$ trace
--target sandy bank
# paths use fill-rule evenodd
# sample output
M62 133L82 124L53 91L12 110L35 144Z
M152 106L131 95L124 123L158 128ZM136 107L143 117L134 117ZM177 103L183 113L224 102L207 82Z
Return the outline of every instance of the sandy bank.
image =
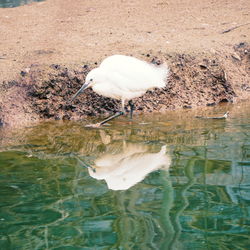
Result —
M164 90L155 93L161 100L157 100L151 92L136 101L137 110L147 112L178 108L187 108L204 105L211 105L224 101L233 101L249 97L250 90L249 71L249 46L250 30L249 19L250 7L247 0L237 1L209 1L203 2L190 0L186 1L158 1L153 0L145 1L100 1L94 0L90 1L48 0L42 2L11 9L0 9L0 30L1 34L0 49L0 80L2 84L0 97L1 109L1 121L6 124L25 123L45 118L56 119L77 119L92 115L110 112L117 107L117 103L97 96L91 92L87 93L89 97L83 95L74 106L67 106L66 101L81 84L86 73L108 55L115 54L121 54L132 55L145 60L150 61L155 57L168 63L172 72L168 87Z

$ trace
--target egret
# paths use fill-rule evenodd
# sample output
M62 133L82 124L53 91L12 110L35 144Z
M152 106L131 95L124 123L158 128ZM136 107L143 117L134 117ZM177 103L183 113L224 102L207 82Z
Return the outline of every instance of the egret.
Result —
M142 96L147 90L151 90L155 88L162 88L166 86L166 82L169 72L169 70L166 64L159 65L151 64L149 63L130 56L118 55L112 55L103 60L100 66L90 71L86 77L85 82L76 94L73 96L72 101L81 93L86 89L91 87L93 91L103 96L119 100L121 100L121 111L99 123L92 125L94 127L98 127L111 120L125 113L125 108L124 110L125 103L127 100L130 107L130 116L132 119L132 115L134 106L131 100L134 98Z

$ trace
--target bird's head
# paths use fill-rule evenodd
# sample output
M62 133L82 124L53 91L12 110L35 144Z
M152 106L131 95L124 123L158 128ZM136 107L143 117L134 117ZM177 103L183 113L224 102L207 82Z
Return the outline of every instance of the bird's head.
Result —
M71 100L72 101L80 94L84 92L84 90L88 88L93 86L94 85L96 81L95 82L96 78L96 75L98 68L91 70L87 75L85 81L85 82L75 95L73 97Z

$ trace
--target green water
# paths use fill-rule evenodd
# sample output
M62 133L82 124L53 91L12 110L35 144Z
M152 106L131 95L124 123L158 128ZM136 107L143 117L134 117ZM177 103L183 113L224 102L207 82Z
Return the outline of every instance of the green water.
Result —
M0 0L0 8L11 8L24 5L26 4L30 4L32 2L40 2L45 0Z
M152 249L249 249L250 241L250 105L246 104L222 106L205 110L207 115L217 115L229 110L231 116L226 120L212 120L194 118L200 111L169 112L163 115L136 116L133 122L129 122L127 118L120 118L101 129L88 129L83 126L87 122L50 122L27 128L11 130L5 129L1 130L0 173L0 249Z

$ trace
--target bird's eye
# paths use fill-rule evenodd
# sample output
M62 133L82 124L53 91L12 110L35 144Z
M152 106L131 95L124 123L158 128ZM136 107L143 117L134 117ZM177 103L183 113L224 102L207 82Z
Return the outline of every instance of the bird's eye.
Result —
M92 80L94 79L90 79L90 82L94 81Z

